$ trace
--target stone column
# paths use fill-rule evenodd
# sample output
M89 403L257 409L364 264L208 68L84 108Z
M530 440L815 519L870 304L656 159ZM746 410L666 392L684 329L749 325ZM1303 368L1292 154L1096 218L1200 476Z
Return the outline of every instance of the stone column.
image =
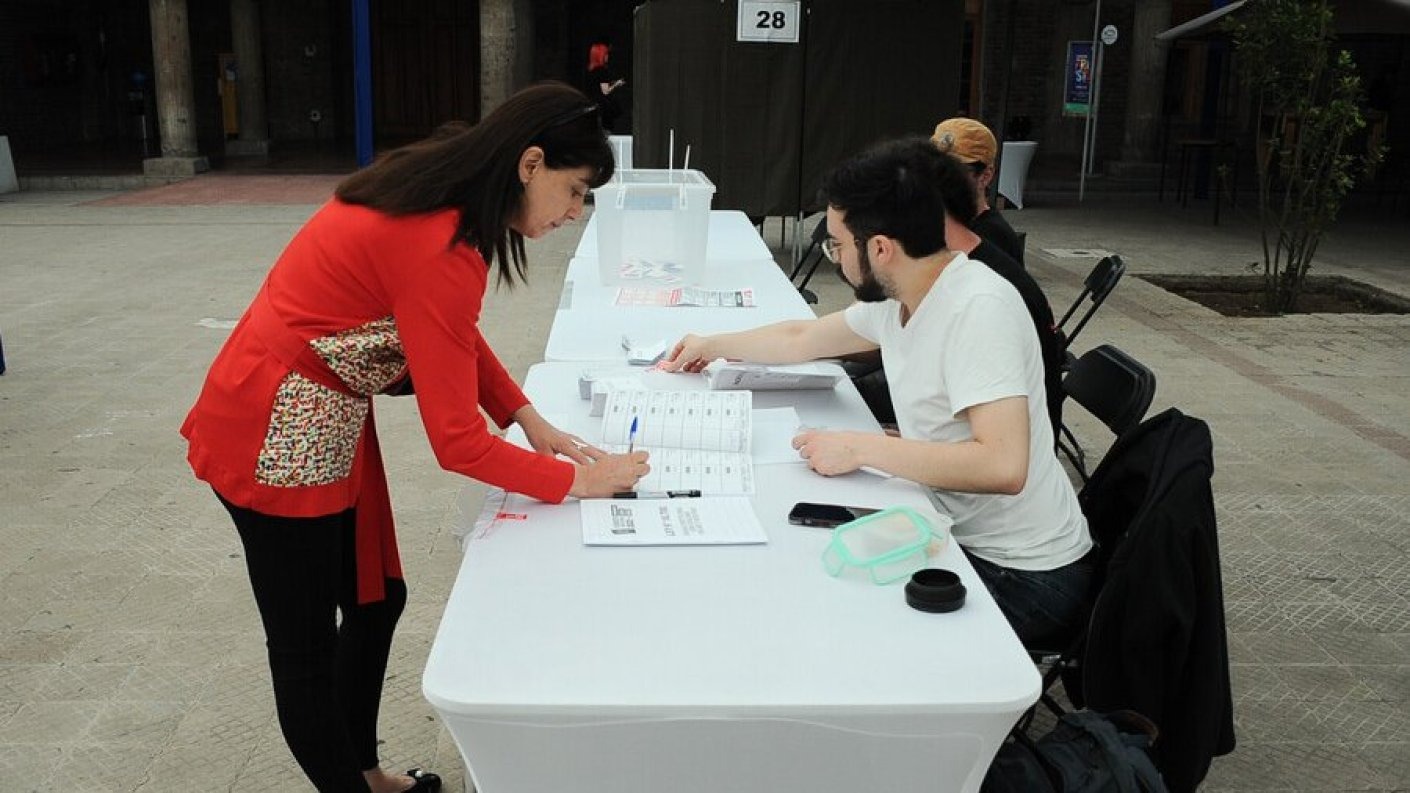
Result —
M237 68L237 102L239 121L239 136L237 140L227 142L225 148L228 155L267 155L269 145L266 115L259 7L258 0L230 0L233 47Z
M1155 35L1169 28L1172 14L1172 0L1141 0L1135 4L1133 25L1128 38L1131 56L1121 163L1112 163L1114 175L1146 176L1158 168L1161 155L1159 150L1165 82L1165 70L1169 43L1155 40Z
M188 17L186 0L149 0L155 79L155 86L162 157L144 160L144 173L150 176L178 177L191 176L209 169L208 161L197 152Z
M528 83L531 77L533 37L531 0L481 0L479 4L480 12L480 77L481 117L486 116L513 93Z

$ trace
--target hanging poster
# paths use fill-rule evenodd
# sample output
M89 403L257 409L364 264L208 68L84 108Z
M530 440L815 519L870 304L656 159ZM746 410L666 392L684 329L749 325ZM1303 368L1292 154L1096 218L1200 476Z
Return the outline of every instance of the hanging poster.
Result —
M1065 63L1065 78L1063 115L1076 116L1087 116L1090 110L1092 82L1094 71L1093 46L1091 41L1069 41Z

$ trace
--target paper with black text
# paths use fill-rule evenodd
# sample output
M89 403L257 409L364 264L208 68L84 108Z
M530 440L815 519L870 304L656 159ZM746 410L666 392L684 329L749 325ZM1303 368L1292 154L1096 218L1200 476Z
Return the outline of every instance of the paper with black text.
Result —
M686 545L767 543L767 537L747 497L701 497L697 498L621 499L590 499L581 501L583 540L585 545Z
M630 448L649 451L650 472L637 483L638 491L700 490L707 496L750 495L755 492L752 446L752 396L749 392L677 391L620 391L609 394L604 411L602 445L608 452L623 453ZM629 433L634 419L639 430L633 444Z

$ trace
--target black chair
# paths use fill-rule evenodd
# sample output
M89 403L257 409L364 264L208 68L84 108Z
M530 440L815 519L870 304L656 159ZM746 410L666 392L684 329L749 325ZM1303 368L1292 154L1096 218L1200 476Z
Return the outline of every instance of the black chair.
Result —
M1144 417L1152 401L1156 388L1156 378L1151 370L1127 354L1111 345L1102 345L1083 354L1070 368L1063 380L1063 387L1066 398L1080 405L1107 426L1118 439L1137 426ZM1068 457L1084 482L1088 480L1085 452L1065 423L1060 428L1058 448Z
M1095 574L1091 589L1092 609L1102 599L1111 561L1120 549L1132 525L1146 514L1156 500L1165 496L1165 492L1155 486L1155 478L1162 473L1161 459L1167 452L1152 456L1149 445L1161 442L1152 437L1163 434L1159 427L1186 418L1172 408L1143 424L1137 424L1117 440L1079 494L1079 501L1095 545ZM1084 704L1083 657L1092 628L1090 612L1087 622L1075 635L1048 647L1027 647L1034 664L1044 667L1039 703L1059 717L1067 711L1049 692L1060 678L1072 704L1080 709ZM1016 732L1025 732L1034 720L1036 704L1018 720Z
M1116 709L1137 710L1157 725L1161 737L1151 755L1171 792L1194 791L1205 776L1212 758L1232 751L1235 743L1217 523L1212 487L1213 451L1210 429L1204 422L1171 408L1147 420L1116 443L1078 497L1095 541L1101 545L1102 576L1078 654L1080 685L1072 687L1073 674L1061 675L1073 704L1103 712Z
M1084 288L1064 315L1056 324L1056 329L1062 338L1064 349L1067 353L1067 361L1070 366L1074 358L1070 351L1071 345L1096 311L1104 302L1124 274L1126 266L1120 256L1113 254L1100 260L1084 279ZM1090 304L1075 325L1069 330L1067 325L1084 301L1090 299Z
M818 300L817 295L806 288L808 283L825 258L822 248L822 244L828 237L825 220L820 219L813 229L809 247L798 261L790 275L790 281L796 280L799 274L806 268L806 273L801 282L797 284L797 288L807 303L816 304Z
M1117 436L1107 458L1111 458L1122 445L1122 439L1132 433L1140 424L1153 399L1156 388L1156 378L1151 370L1112 345L1102 345L1082 355L1064 378L1063 386L1066 397L1076 402L1101 421ZM1084 630L1070 644L1028 649L1035 663L1048 667L1039 701L1059 716L1063 711L1047 691L1060 675L1066 680L1075 674L1077 654L1085 637ZM1069 458L1085 485L1089 481L1084 451L1064 423L1058 443L1059 449ZM1093 535L1100 546L1097 567L1099 579L1115 543L1114 538L1103 538ZM1031 710L1020 722L1020 728L1025 730L1033 715ZM1107 465L1105 458L1098 470ZM1083 506L1085 514L1088 506L1084 500Z

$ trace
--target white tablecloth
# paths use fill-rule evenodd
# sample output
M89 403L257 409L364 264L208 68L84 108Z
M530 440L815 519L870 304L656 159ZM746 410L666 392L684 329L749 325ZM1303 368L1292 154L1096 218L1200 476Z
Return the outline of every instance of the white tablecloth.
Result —
M860 577L829 578L819 561L830 532L787 524L786 512L798 500L880 507L902 503L928 510L928 500L915 484L861 473L826 479L796 463L758 466L755 509L769 536L768 545L696 547L584 547L576 503L546 505L511 496L501 521L469 545L428 659L422 687L460 748L478 790L488 793L567 791L626 793L739 793L976 790L993 754L1018 715L1037 698L1039 679L1033 665L960 551L951 542L933 564L958 571L969 591L965 607L952 614L926 614L907 607L901 585L877 586ZM524 388L544 415L593 440L599 427L576 392L577 363L547 363L531 368ZM757 393L756 407L794 405L807 425L878 430L850 382L832 391ZM700 377L650 373L649 387L704 387Z
M828 577L820 561L831 532L787 524L786 514L797 500L877 507L904 504L930 510L924 491L912 483L861 473L825 479L800 463L756 464L755 510L769 537L767 545L691 547L584 547L577 503L546 505L513 495L491 511L497 518L472 536L428 659L422 687L458 746L476 787L484 793L659 793L777 793L781 791L975 791L1005 734L1040 692L1036 670L962 553L952 542L931 563L957 571L970 591L966 605L954 614L924 614L906 606L901 584L882 587L856 576ZM717 213L711 217L709 288L752 286L759 290L760 309L618 308L597 278L595 255L571 262L548 353L572 359L531 367L524 389L546 418L593 441L600 437L601 420L591 418L576 386L579 373L619 358L621 332L667 335L751 327L775 319L813 316L771 257L740 213ZM877 424L850 381L830 391L756 392L756 408L792 406L808 426L877 432ZM704 388L703 377L652 372L640 375L650 388Z
M703 289L736 289L748 287L755 290L756 307L748 308L711 309L695 307L621 307L613 305L618 287L602 285L596 258L576 258L571 261L565 279L563 295L546 344L545 357L547 361L626 361L620 342L625 334L638 344L663 339L673 342L688 332L711 333L738 331L786 319L810 319L816 316L774 260L712 260L707 263L707 276Z

